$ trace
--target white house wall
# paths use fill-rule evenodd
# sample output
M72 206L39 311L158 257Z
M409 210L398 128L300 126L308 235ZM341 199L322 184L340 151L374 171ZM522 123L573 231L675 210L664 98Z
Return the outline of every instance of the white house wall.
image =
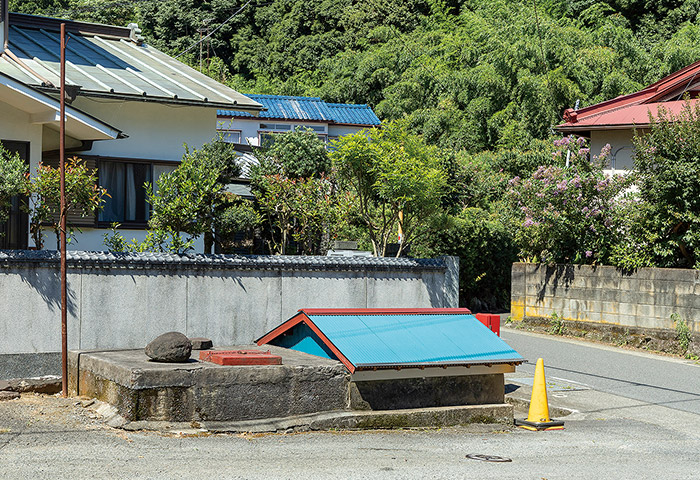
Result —
M606 144L610 144L611 148L611 154L614 159L614 170L609 167L611 172L621 173L619 171L630 170L633 166L633 131L629 129L623 130L592 131L590 144L591 150L591 155L599 155L602 149Z
M30 143L30 168L33 173L41 160L42 144L42 125L30 123L30 118L28 114L5 103L0 102L0 139L7 140L21 141Z
M185 151L183 144L187 143L190 147L199 147L203 144L211 141L216 136L216 108L210 108L168 105L156 103L115 101L82 97L78 97L72 105L94 116L125 133L129 138L95 142L92 149L87 153L94 155L161 160L180 161Z
M336 137L343 136L355 133L365 128L371 128L369 127L363 127L343 125L329 125L328 130L329 137Z
M220 131L226 130L241 131L241 143L246 145L259 146L259 140L260 124L264 123L294 125L319 126L326 126L329 137L335 137L342 136L354 133L363 129L363 127L330 124L321 122L305 122L300 120L292 121L286 121L274 119L265 119L261 118L247 119L229 119L219 118L217 122L217 129Z
M92 155L178 162L183 158L185 142L190 148L197 148L213 139L216 134L216 108L210 108L179 106L140 102L126 102L78 97L72 105L123 131L129 138L94 142L92 149L84 153ZM106 250L103 234L111 232L107 229L83 228L68 245L68 249L75 250L99 251ZM140 229L124 229L118 231L128 240L143 241L148 231ZM45 249L56 249L56 239L52 232L47 231L45 237ZM203 252L203 239L199 238L195 244L195 251Z

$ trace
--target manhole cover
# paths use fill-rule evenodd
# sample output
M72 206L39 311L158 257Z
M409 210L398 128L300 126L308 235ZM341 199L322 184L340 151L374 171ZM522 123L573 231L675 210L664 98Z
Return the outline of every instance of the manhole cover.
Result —
M512 459L493 455L475 454L466 454L466 458L483 461L490 462L512 462Z

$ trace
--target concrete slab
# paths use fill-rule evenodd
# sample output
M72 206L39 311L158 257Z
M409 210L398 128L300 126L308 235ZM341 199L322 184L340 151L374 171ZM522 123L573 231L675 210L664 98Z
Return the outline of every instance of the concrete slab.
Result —
M260 346L243 345L216 348L220 350L254 349L271 352L282 357L282 365L224 366L198 360L196 351L187 363L170 364L153 362L140 350L102 351L73 351L69 353L69 390L71 394L93 397L109 405L107 422L110 426L132 429L153 429L166 431L199 428L209 431L282 431L299 429L433 427L480 423L509 424L513 418L512 406L503 403L503 374L448 377L401 380L393 387L390 381L354 383L347 369L340 362L270 345ZM402 393L398 396L385 395L385 401L377 401L377 395L391 392L393 388Z
M347 369L339 362L285 349L272 347L254 347L247 345L220 348L224 350L255 348L263 350L275 350L275 354L282 356L283 365L231 367L200 361L193 357L188 363L168 364L151 362L141 350L90 352L75 351L69 353L69 390L76 395L87 395L112 404L126 421L146 420L165 421L235 421L288 416L347 408L348 400L347 395L349 376Z

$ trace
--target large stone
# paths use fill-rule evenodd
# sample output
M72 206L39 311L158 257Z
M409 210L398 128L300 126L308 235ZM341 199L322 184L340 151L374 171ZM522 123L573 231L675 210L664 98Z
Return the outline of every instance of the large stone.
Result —
M187 362L190 357L192 349L192 345L187 336L179 332L169 332L159 336L147 345L144 353L154 361L168 363L178 363Z

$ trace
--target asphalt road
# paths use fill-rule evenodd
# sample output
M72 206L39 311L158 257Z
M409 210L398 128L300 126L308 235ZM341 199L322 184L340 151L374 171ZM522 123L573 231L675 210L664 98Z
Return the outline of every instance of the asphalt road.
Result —
M700 415L700 362L691 361L600 345L592 343L508 329L502 329L502 338L511 346L527 359L528 363L518 367L518 375L529 376L534 375L534 364L539 357L543 358L547 380L554 379L567 380L584 384L596 390L640 401L652 405L657 405Z
M659 419L661 407L652 407L641 419L613 416L585 415L566 421L566 430L553 432L531 432L510 427L482 427L358 432L324 432L274 435L207 435L188 437L150 433L123 432L85 421L90 410L74 406L71 400L53 399L37 402L30 397L0 404L0 479L171 479L194 478L237 479L333 479L492 479L496 480L613 479L652 479L697 480L699 442L698 424L668 425L646 419ZM467 458L468 454L498 456L511 461L492 463ZM610 406L625 407L611 398L584 399L583 403L598 402ZM589 396L593 391L575 392Z
M106 427L87 401L85 406L75 399L27 395L18 400L0 402L0 478L25 479L169 479L194 478L239 479L481 479L548 479L654 479L695 480L699 479L700 426L698 376L700 367L679 360L619 350L504 329L502 337L534 363L539 355L546 360L548 381L580 382L592 388L551 391L550 405L569 410L563 431L531 432L508 426L481 426L410 430L355 432L321 432L263 435L208 435L185 436L174 433L127 432ZM535 367L528 363L509 376L507 382L522 381L512 394L526 394ZM498 456L511 461L492 463L466 458L468 454Z

